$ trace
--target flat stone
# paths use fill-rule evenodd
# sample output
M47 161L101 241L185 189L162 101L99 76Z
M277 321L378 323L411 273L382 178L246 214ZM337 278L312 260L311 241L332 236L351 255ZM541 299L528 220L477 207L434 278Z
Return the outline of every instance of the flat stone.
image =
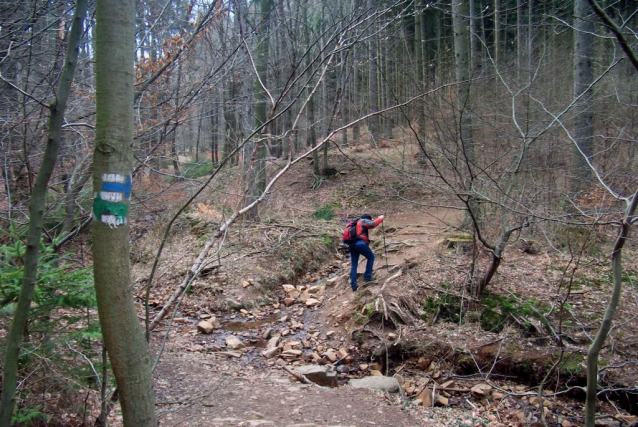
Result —
M251 284L251 282L247 280L243 280L242 283L242 287L245 288L249 287Z
M359 379L353 379L349 380L348 384L355 388L362 388L376 390L381 390L389 392L398 392L400 389L400 385L398 381L394 378L383 376L369 376Z
M310 298L310 293L307 289L302 292L301 293L299 298L302 304L306 304L307 302Z
M432 390L429 389L425 389L424 391L419 394L415 400L416 405L422 405L426 407L431 407L433 402L432 394Z
M270 338L267 344L267 349L277 348L279 341L281 337L278 333Z
M333 350L331 349L327 351L322 355L324 356L332 363L336 362L338 359L336 352Z
M245 347L245 344L235 336L234 335L230 335L225 338L225 339L227 347L229 347L233 349L233 350L237 350Z
M331 387L338 387L338 382L337 373L330 370L327 366L309 365L303 365L295 369L295 373L303 375L307 378L314 383L322 386Z
M274 348L270 348L263 351L261 353L262 356L269 359L274 357L279 354L280 350L278 347L272 347Z
M320 302L320 301L314 298L309 298L305 303L306 306L309 307L313 307L319 304Z
M215 328L215 326L209 322L207 321L200 321L197 325L197 330L202 333L205 334L209 334L213 332Z
M228 298L223 301L222 305L226 307L231 310L239 310L243 308L243 304L240 302L236 300L231 298Z
M284 345L283 349L285 350L289 350L293 349L297 350L301 350L302 346L301 347L301 342L294 340L290 340L292 341L287 341Z
M438 395L435 404L438 406L449 406L449 400L448 398L441 395Z
M287 308L295 303L295 299L290 297L288 297L284 299L284 304Z
M292 350L286 350L281 353L281 357L288 359L294 359L299 357L302 355L302 351L300 350L294 350L290 349Z
M289 294L295 292L297 292L297 290L294 285L286 284L282 285L282 286L285 292Z
M471 389L472 394L479 399L485 398L492 388L489 384L483 383L482 383L474 385Z

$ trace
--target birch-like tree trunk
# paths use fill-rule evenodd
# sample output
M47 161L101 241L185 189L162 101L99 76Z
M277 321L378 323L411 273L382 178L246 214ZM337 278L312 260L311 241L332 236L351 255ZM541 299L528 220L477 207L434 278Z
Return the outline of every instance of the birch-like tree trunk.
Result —
M135 2L131 0L98 0L96 4L96 136L93 169L93 183L96 194L94 205L93 245L94 277L100 322L104 339L118 388L122 410L124 425L134 427L153 427L157 425L152 384L152 375L149 350L133 304L130 271L130 259L128 214L131 185L132 156L131 145L134 133L133 88L134 30Z

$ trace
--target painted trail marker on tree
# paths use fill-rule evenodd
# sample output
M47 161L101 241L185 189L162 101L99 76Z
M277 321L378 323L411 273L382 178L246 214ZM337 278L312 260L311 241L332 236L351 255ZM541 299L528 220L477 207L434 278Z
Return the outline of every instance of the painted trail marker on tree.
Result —
M96 193L93 205L94 219L108 225L111 229L121 225L127 224L128 206L128 201L130 197L132 184L132 180L130 175L125 176L118 174L102 174L102 183L100 191Z

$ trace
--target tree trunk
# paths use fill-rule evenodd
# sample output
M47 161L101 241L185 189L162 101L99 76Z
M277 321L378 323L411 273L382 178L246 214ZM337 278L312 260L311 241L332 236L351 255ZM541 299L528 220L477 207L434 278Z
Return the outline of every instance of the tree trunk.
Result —
M590 86L593 81L593 75L592 62L594 54L594 24L589 14L590 10L587 0L574 0L574 86L573 93L574 97L582 95L580 99L574 104L574 134L577 146L574 153L571 189L573 193L578 193L588 183L592 181L592 172L587 163L587 159L591 159L593 152L593 117L592 108L593 98Z
M96 138L94 151L93 180L94 189L99 192L94 202L93 247L94 277L100 322L105 343L118 388L122 410L124 425L134 427L157 427L152 384L152 376L149 350L133 304L130 271L130 259L128 213L131 184L132 155L131 148L134 130L133 92L134 76L133 64L135 4L133 0L103 0L96 3Z
M494 29L493 56L494 64L498 71L498 69L500 50L500 39L501 41L500 33L501 29L500 28L500 0L494 0Z
M472 121L470 111L470 91L471 85L469 81L470 77L468 44L469 40L469 23L467 19L469 15L469 10L468 3L463 0L452 0L452 12L454 36L455 67L456 71L457 89L457 110L460 115L459 126L464 158L470 164L474 158L474 153L472 135Z
M271 12L274 6L273 0L260 0L260 8L261 22L259 29L260 39L255 59L255 65L257 76L253 85L254 105L253 125L255 129L262 128L255 136L250 160L247 164L248 183L246 199L244 206L252 204L262 193L266 185L266 158L268 151L266 139L267 128L263 128L267 119L268 98L262 84L267 87L268 82L267 61L269 57L270 29ZM256 205L243 217L254 220L258 217L258 206Z
M379 111L378 81L377 66L377 54L378 46L376 34L372 34L369 39L368 63L369 79L369 113L375 113ZM380 121L379 116L375 114L369 118L368 122L369 132L373 141L379 137L379 133ZM367 0L367 5L369 13L373 14L375 2L372 0ZM373 33L376 31L376 25L374 23L370 26Z
M613 288L611 297L609 301L600 327L588 351L587 358L587 383L585 413L585 427L595 427L595 419L597 396L598 358L599 354L611 328L613 318L619 302L622 286L622 250L629 236L631 228L631 221L636 219L634 217L638 203L638 191L636 191L631 199L628 200L628 204L619 234L612 253L612 261L611 261L613 280Z
M481 52L479 38L478 22L479 22L477 15L477 0L469 0L470 16L469 15L470 25L470 59L471 63L470 68L474 74L480 67L481 56Z
M18 359L24 332L27 324L30 305L32 300L36 282L47 186L55 166L62 138L62 125L65 112L77 63L81 35L87 8L87 0L78 0L76 6L67 46L66 57L56 95L56 99L50 107L48 134L44 155L33 189L29 203L29 212L30 218L26 243L27 249L25 257L24 274L21 289L14 316L7 338L2 373L3 384L0 405L0 426L10 426L12 414L15 404L15 394L17 382Z

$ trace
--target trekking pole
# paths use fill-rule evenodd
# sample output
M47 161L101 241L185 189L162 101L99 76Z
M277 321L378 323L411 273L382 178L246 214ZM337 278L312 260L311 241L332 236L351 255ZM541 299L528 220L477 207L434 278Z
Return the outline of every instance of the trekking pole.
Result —
M382 221L381 226L382 224L382 230L384 246L385 257L386 263L386 267L389 274L389 268L387 254L387 250L385 232L384 224Z

